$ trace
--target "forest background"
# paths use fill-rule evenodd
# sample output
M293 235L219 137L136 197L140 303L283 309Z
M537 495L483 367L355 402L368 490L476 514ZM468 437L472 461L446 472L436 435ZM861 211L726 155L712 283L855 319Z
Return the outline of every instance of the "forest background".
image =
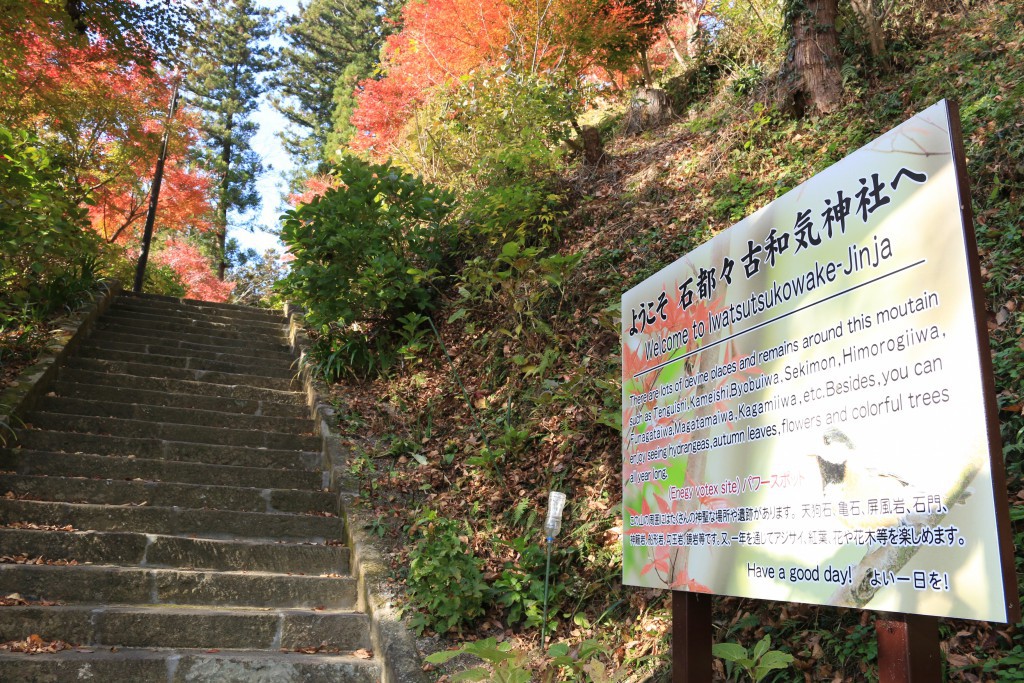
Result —
M670 602L666 593L621 587L619 296L621 292L906 118L946 96L961 103L1017 548L1024 533L1024 431L1021 207L1024 200L1024 12L1016 2L949 0L703 0L410 0L308 0L294 16L276 15L248 0L188 4L118 0L1 0L0 13L0 359L7 377L45 345L54 319L107 276L130 281L174 84L183 72L181 106L170 120L167 167L146 291L275 307L286 298L303 305L314 345L306 363L329 385L372 533L391 549L392 591L430 651L465 642L502 667L575 680L613 675L658 678L666 673ZM751 648L765 637L790 660L766 680L859 680L876 678L873 613L724 598L715 600L715 641ZM292 206L280 221L287 256L241 252L225 236L256 204L260 162L251 149L254 104L266 93L290 124L281 137L294 165ZM1024 632L1019 625L942 621L943 662L950 680L1019 680L1024 674ZM570 492L564 531L554 547L547 622L543 619L544 555L539 526L550 489ZM741 666L717 660L718 677L739 675ZM542 625L556 646L544 654L537 649ZM450 661L434 673L451 677Z

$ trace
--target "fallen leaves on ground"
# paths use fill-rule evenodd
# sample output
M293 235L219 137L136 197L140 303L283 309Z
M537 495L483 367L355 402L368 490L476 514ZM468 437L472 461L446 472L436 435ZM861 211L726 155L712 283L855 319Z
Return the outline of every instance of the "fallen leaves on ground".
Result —
M0 525L0 528L20 529L50 531L57 531L72 532L76 530L71 524L62 526L45 524L40 524L29 522L11 522L6 524Z
M62 640L46 640L37 634L33 634L23 640L13 640L0 643L0 651L33 654L50 653L54 653L74 648L74 646Z
M40 600L33 600L24 598L20 593L12 593L0 598L0 606L26 606L30 605L43 606L54 606L62 604L56 601Z
M58 559L49 559L42 556L33 557L25 553L15 555L0 555L0 564L18 564L39 565L62 566L76 566L80 563L76 560Z

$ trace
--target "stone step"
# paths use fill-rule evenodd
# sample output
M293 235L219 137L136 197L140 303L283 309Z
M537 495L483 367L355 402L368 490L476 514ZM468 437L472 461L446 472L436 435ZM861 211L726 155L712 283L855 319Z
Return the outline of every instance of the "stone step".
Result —
M69 604L199 605L245 607L266 607L350 610L356 606L356 581L351 577L333 576L300 576L263 572L239 572L75 565L62 566L22 564L0 564L0 594L19 593L23 599L34 602L45 601Z
M122 566L237 571L253 571L315 575L335 573L346 576L350 571L350 552L340 539L330 539L330 543L289 543L240 539L225 540L196 538L134 532L62 531L6 528L0 528L0 555L9 557L26 556L29 561L52 562L71 562Z
M263 513L142 506L115 506L20 500L1 500L0 505L0 524L17 527L24 524L62 528L70 525L73 529L101 531L130 531L174 535L192 535L209 538L221 538L227 535L278 540L306 540L314 542L341 537L344 525L340 518L284 513Z
M199 509L204 508L253 512L275 512L296 513L325 512L335 514L339 513L337 496L329 492L269 488L265 489L149 481L129 481L122 479L97 479L74 477L0 474L0 494L12 494L19 499L112 505L145 505Z
M294 391L283 391L243 385L222 385L190 380L183 380L89 371L65 367L60 369L59 376L62 381L83 385L101 387L112 387L125 390L136 390L203 397L217 397L233 400L273 402L299 407L305 407L305 399L302 394Z
M54 384L52 395L80 400L90 400L128 405L137 404L141 406L161 406L180 409L191 409L246 416L265 416L299 420L309 420L309 410L304 406L292 403L189 394L171 393L164 391L152 391L111 386L82 384L71 382L59 381ZM286 393L285 396L290 399L298 397Z
M301 435L309 435L314 423L308 418L243 415L237 413L142 404L57 396L46 396L41 403L39 411L71 415L109 417L130 420L146 420L150 422L213 427L222 426L231 430L244 430L263 429L273 432Z
M278 353L290 351L285 339L264 340L251 338L232 338L194 333L189 331L178 331L173 329L159 330L139 326L126 322L102 318L97 321L92 338L102 340L108 335L130 335L164 345L183 343L194 344L209 348L215 348L225 352L233 352L245 355L253 355L253 353L274 352Z
M99 340L91 339L80 347L79 355L87 357L102 357L103 353L142 354L164 358L184 358L249 367L270 368L289 371L294 375L298 365L291 353L273 351L258 355L247 356L236 353L226 352L215 347L203 349L149 343L143 338L106 335Z
M283 311L258 308L244 305L201 301L195 300L157 295L122 293L116 301L121 302L139 302L154 309L177 310L181 309L200 312L208 311L218 315L272 319L280 319L284 317Z
M232 387L239 385L256 388L263 388L284 391L296 390L301 386L299 382L288 379L257 375L177 368L123 361L113 361L76 357L68 359L66 367L100 373L115 374L125 374L133 376L193 381Z
M69 432L45 431L30 429L17 429L13 432L22 448L52 452L79 453L100 455L133 456L140 458L244 467L264 467L282 469L299 469L314 470L321 464L320 453L199 443Z
M282 364L293 364L295 359L291 349L286 346L268 349L236 347L227 347L222 344L209 344L165 337L155 338L148 335L139 335L113 331L107 329L95 331L83 345L83 349L94 348L98 346L113 348L124 347L128 350L159 353L168 355L181 354L194 355L215 360L225 360L233 362L251 362L258 366L261 361L267 360Z
M292 609L267 609L171 607L73 605L69 606L20 606L0 608L0 640L22 639L33 633L47 640L59 639L76 645L112 647L146 647L289 650L322 646L349 652L370 647L368 618L363 614L345 611L319 611Z
M187 370L198 370L240 374L249 374L254 368L258 368L261 376L291 380L297 374L288 366L276 366L268 360L262 363L215 361L199 358L188 355L163 355L93 347L89 349L84 349L79 353L79 357L107 361L170 367Z
M178 335L185 334L208 339L257 342L267 345L281 345L287 343L283 326L275 326L274 332L264 328L246 329L231 325L206 325L194 324L187 318L178 318L144 315L136 313L119 311L115 308L111 308L97 322L97 326L102 329L107 326L129 327L142 333L151 335L156 339L168 332Z
M316 490L322 487L323 475L317 471L294 469L288 470L161 460L124 456L36 451L21 447L20 449L0 449L0 469L24 475L55 476L75 476L102 479L139 480L246 487L261 489L273 488L307 490Z
M238 338L251 335L276 339L285 337L284 319L271 322L244 320L221 319L192 315L189 311L171 312L133 310L115 304L104 313L104 319L128 321L132 324L155 329L171 329L198 334L218 334L222 332L234 333L231 338Z
M119 418L88 416L38 411L25 415L25 423L37 429L92 434L103 434L174 441L186 441L190 443L230 445L257 448L302 451L314 451L322 447L321 437L310 435L300 435L251 429L236 429L176 423L165 423Z
M275 334L287 325L287 320L283 315L270 318L259 316L254 317L234 314L226 315L222 312L192 307L155 307L143 302L139 302L128 299L117 299L108 310L134 316L159 317L169 319L186 319L192 323L255 329L259 328L272 329Z
M290 681L306 683L380 683L382 672L378 662L347 655L305 654L282 652L245 651L161 650L145 649L85 650L68 650L43 656L5 653L0 653L0 680L9 681L60 682L78 680L106 682L157 683L276 683Z

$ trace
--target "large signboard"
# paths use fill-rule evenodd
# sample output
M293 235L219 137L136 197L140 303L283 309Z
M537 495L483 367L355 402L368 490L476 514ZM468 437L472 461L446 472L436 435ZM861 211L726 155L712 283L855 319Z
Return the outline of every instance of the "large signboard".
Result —
M993 402L975 312L976 266L972 266L973 232L962 213L959 182L949 106L941 101L722 233L622 296L623 409L622 414L624 584L1005 622L1018 611L1012 559L1000 552L1000 534L1009 531L997 431L992 428Z

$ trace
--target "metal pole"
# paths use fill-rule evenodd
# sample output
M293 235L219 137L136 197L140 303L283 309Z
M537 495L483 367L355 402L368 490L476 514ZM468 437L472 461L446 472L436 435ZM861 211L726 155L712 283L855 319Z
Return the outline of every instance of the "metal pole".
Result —
M550 568L552 537L546 540L546 565L544 589L542 631L541 650L545 647L547 620L548 604L548 592Z
M173 88L160 152L153 177L148 210L143 236L142 245L136 271L133 292L137 294L142 292L144 277L154 226L159 195L169 140L170 124L176 110L179 88L182 78L180 71L176 68L173 75Z

